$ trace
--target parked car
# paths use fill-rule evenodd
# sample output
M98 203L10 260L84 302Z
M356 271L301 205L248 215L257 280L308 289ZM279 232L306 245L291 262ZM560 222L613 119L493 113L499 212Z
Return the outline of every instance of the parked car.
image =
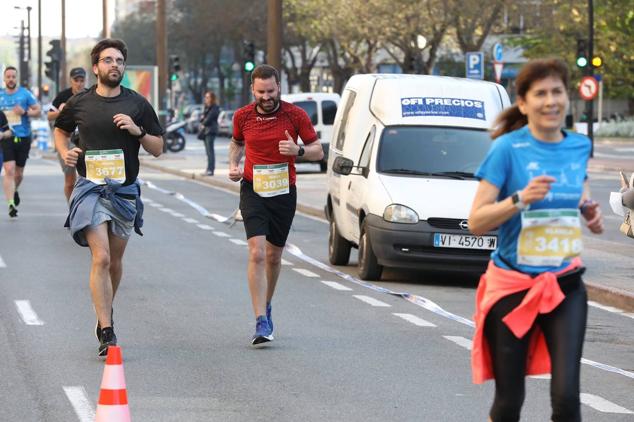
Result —
M333 125L340 98L339 94L333 93L297 93L293 94L282 95L282 100L293 104L303 109L308 114L320 140L324 153L324 158L319 162L321 171L325 172L327 168L329 150L333 129ZM303 157L296 158L296 163L307 162Z
M218 120L218 136L224 136L231 137L233 132L233 118L235 110L223 110L219 113Z
M474 174L490 148L491 140L488 131L497 116L510 102L507 92L500 85L490 82L426 75L355 75L347 82L335 120L327 174L328 192L325 212L330 223L328 253L330 262L335 265L346 265L349 260L351 246L359 249L358 268L361 279L380 279L383 267L414 268L453 272L482 273L497 242L497 232L493 231L481 236L470 234L468 226L468 216L478 184Z
M200 120L202 113L203 109L201 105L201 107L192 108L189 112L189 117L184 117L186 122L185 129L186 132L195 134L198 132L200 124Z

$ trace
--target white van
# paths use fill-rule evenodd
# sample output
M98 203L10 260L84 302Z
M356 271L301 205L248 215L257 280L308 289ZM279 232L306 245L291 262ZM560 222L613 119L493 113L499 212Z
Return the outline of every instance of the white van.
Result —
M369 74L353 76L346 85L335 121L329 156L326 214L330 222L329 245L329 261L335 265L347 265L351 247L359 247L359 276L363 279L379 279L384 266L466 272L483 271L491 251L497 246L495 231L484 236L473 236L468 232L467 219L478 182L473 175L488 152L491 142L488 131L500 111L511 104L504 88L495 83L457 78L421 75L392 75Z
M332 136L333 126L338 105L341 98L339 94L333 93L298 93L282 95L281 100L294 104L305 110L310 118L322 145L324 152L324 158L319 162L321 171L326 171L328 159L329 144ZM296 162L300 163L306 161L301 157L297 157Z

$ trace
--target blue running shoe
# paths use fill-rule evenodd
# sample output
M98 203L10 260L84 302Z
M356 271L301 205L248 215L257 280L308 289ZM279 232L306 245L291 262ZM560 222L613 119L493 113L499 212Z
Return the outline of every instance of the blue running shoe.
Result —
M255 347L260 347L273 340L273 336L266 316L258 316L256 322L256 331L252 339L252 345Z
M271 303L269 301L266 305L266 315L269 325L271 333L273 332L274 328L274 327L271 315L272 309Z

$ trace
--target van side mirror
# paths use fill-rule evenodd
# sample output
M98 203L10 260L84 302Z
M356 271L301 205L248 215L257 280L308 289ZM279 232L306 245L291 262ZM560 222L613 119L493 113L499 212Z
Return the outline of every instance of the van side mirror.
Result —
M349 175L354 167L354 162L350 159L343 157L339 156L334 159L332 168L333 172L343 175Z

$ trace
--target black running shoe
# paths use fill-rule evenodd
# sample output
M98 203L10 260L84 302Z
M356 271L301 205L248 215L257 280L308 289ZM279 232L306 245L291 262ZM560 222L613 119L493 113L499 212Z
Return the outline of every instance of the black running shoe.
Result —
M107 356L108 348L110 346L115 346L117 343L117 339L112 327L107 327L102 329L101 336L100 345L98 349L98 356L101 357Z
M20 197L18 192L17 189L14 193L14 203L16 207L19 206L20 202Z
M101 342L101 328L99 320L97 320L95 328L95 335L98 341ZM113 308L111 308L111 326L114 327L113 314Z
M12 204L10 205L9 206L9 216L13 218L17 217L18 215L18 211L16 207Z

